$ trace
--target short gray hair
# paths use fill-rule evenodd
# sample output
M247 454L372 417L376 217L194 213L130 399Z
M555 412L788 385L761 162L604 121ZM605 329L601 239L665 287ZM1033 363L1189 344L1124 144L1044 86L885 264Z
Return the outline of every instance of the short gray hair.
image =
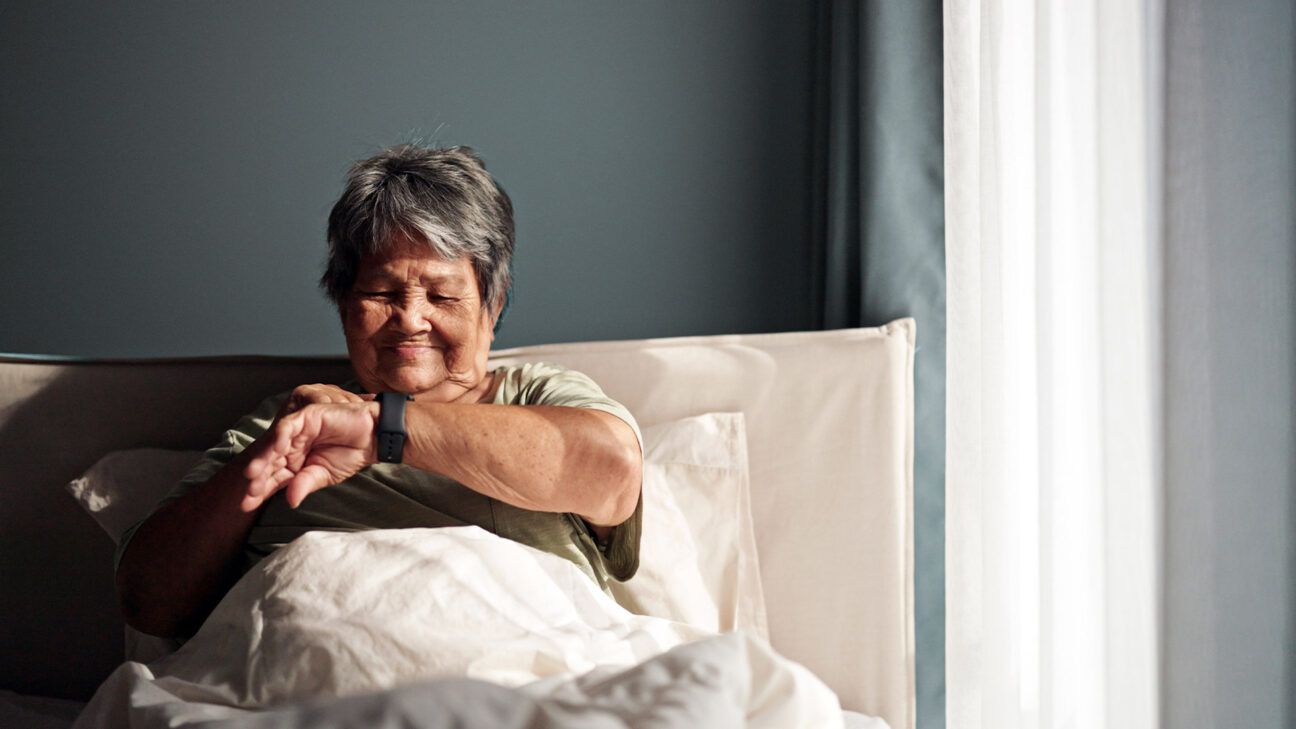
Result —
M425 245L437 255L448 260L471 259L482 300L487 310L505 304L511 284L511 262L515 235L511 200L486 170L482 160L468 147L430 148L401 143L351 166L345 190L333 207L328 220L328 261L320 284L329 298L339 307L355 282L361 258L390 250L402 237Z

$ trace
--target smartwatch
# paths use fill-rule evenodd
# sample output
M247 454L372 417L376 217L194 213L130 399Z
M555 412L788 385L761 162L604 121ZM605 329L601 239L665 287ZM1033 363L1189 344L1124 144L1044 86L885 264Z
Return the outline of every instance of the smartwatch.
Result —
M377 449L378 461L386 463L401 463L404 443L406 439L404 419L406 403L413 400L412 396L403 393L383 392L376 396L380 406L377 433Z

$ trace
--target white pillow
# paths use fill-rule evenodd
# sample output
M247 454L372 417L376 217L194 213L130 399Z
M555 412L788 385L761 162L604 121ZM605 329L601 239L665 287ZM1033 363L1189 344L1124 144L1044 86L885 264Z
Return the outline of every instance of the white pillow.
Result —
M612 594L621 605L634 612L684 622L714 631L745 630L769 640L751 513L745 426L742 413L711 413L644 428L644 508L639 570L627 583L611 583Z
M82 476L68 483L66 487L77 501L115 543L120 543L122 535L131 526L148 515L184 475L201 459L203 452L146 448L111 452L100 459ZM181 645L179 641L145 634L126 624L124 628L124 656L127 661L149 663L173 652Z
M116 543L120 543L121 537L128 528L151 513L154 508L202 457L203 451L181 451L149 448L112 452L102 457L82 476L68 483L66 487L81 506Z
M612 582L613 596L629 611L687 623L710 631L746 630L769 640L751 515L745 427L742 413L711 413L644 428L644 527L641 539L640 565L635 577L624 583ZM116 543L132 524L146 517L203 455L201 451L178 451L149 448L110 452L66 488ZM127 627L127 660L150 661L166 653L165 647Z

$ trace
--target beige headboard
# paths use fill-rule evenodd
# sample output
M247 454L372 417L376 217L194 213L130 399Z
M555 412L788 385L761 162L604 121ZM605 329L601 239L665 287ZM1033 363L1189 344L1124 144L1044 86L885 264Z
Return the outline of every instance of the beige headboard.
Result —
M747 419L753 512L772 643L782 653L808 666L837 691L845 708L884 717L894 729L914 727L912 498L914 321L904 318L881 327L825 332L700 337L540 346L495 352L492 362L549 361L585 371L648 425L708 412L743 411ZM112 544L62 487L109 451L138 447L202 449L264 397L305 382L338 382L350 375L343 358L235 358L101 362L30 361L0 358L0 632L0 686L22 693L85 699L122 658L122 625L117 616L111 574Z

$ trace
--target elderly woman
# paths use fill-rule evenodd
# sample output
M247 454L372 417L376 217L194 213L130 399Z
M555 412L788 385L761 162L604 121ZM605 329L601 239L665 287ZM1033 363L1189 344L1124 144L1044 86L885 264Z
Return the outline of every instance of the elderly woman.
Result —
M191 636L235 581L257 561L307 531L476 525L496 534L568 558L605 589L609 579L628 579L637 568L641 511L641 437L632 415L583 374L541 363L487 370L488 352L508 293L514 236L511 202L467 148L429 149L403 144L355 165L328 222L329 258L321 284L338 309L355 380L339 386L312 383L271 398L237 423L151 514L126 533L115 556L117 589L126 621L142 632L169 637Z

